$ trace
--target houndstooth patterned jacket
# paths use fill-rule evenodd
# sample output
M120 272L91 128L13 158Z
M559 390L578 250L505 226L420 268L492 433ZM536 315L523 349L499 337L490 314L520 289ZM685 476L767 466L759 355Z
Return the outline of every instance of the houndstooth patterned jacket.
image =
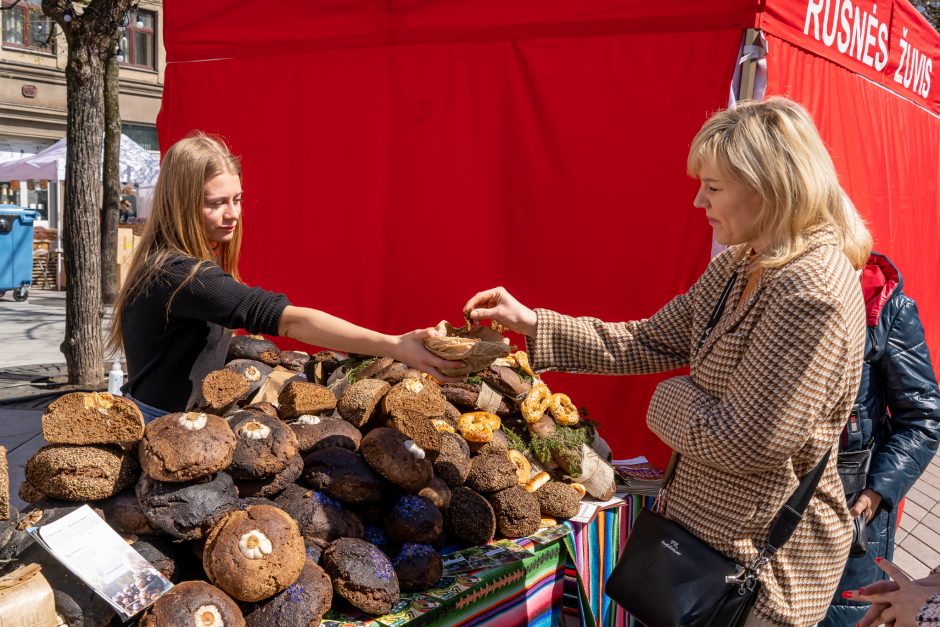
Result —
M781 268L766 270L748 301L737 308L745 283L746 256L741 246L731 248L715 258L695 284L647 320L609 324L593 318L573 318L540 308L535 339L529 339L530 361L536 369L601 374L633 374L659 372L690 364L690 375L673 377L658 385L647 411L647 426L682 456L666 493L666 515L741 564L750 564L765 544L772 520L799 482L829 448L834 453L797 530L760 575L762 587L754 612L766 621L785 626L813 625L823 618L845 564L851 539L849 514L836 466L836 442L852 408L859 383L865 330L865 315L859 280L829 227L818 227L807 233L808 252ZM697 342L730 275L741 270L720 321L700 349Z

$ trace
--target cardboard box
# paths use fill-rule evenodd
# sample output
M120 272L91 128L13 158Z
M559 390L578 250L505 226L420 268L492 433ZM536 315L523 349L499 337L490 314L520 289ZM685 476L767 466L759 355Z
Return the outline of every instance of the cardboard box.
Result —
M133 253L135 236L132 228L128 226L121 226L118 228L117 249L116 261L120 265L128 262L130 257Z

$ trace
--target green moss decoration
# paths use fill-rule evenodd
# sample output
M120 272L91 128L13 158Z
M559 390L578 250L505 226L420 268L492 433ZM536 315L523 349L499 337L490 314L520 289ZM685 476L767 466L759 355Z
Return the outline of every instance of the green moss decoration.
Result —
M530 384L534 383L534 378L519 367L513 367L512 370L524 381Z
M373 357L364 360L349 370L347 374L347 380L350 385L354 383L358 380L358 374L369 365L376 361L377 357Z
M482 385L484 380L478 375L470 375L465 378L463 382L469 384Z
M574 478L579 477L582 472L579 453L582 445L587 443L589 435L585 429L560 426L556 426L555 433L550 437L541 437L534 434L532 435L529 447L533 454L544 465L549 464L554 458L556 453L567 462L568 474Z
M520 434L508 427L503 426L502 429L507 439L509 447L524 453L528 452L528 447Z

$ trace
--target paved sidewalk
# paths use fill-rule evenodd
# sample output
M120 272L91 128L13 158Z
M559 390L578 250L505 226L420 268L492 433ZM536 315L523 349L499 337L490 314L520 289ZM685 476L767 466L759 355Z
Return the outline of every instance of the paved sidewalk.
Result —
M0 299L0 356L0 369L23 365L57 363L64 363L64 357L59 348L65 334L65 292L38 290L31 290L29 298L21 303L14 302L10 293Z

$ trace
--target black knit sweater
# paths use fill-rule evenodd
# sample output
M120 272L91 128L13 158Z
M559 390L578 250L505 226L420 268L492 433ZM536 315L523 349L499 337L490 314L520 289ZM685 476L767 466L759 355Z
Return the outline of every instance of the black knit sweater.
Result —
M125 306L122 317L123 342L129 376L123 392L153 407L172 412L187 409L198 395L201 382L208 373L223 367L233 329L245 329L252 333L277 334L281 316L289 301L285 295L243 285L213 263L204 263L194 278L173 296L168 316L166 304L199 260L179 255L167 262L160 275L142 294L134 294Z

